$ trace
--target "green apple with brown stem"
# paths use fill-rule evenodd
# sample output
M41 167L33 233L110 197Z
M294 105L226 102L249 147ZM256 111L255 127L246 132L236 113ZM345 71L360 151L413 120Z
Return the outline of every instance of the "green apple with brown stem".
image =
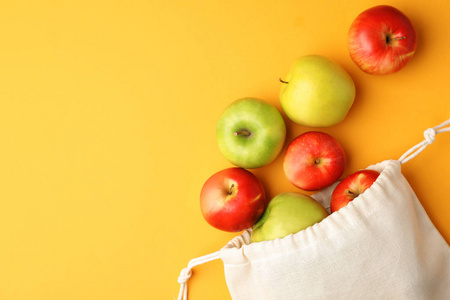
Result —
M345 69L335 62L328 58L318 55L306 55L298 59L292 67L290 71L284 79L279 79L282 83L280 94L280 102L283 110L289 119L300 125L311 127L328 127L340 123L347 115L355 99L355 85L352 79Z
M286 134L286 128L284 120L280 112L270 103L260 99L254 98L244 98L235 101L228 106L219 118L216 129L216 135L219 148L222 154L233 164L239 167L249 169L258 168L266 165L272 162L280 153L284 145Z

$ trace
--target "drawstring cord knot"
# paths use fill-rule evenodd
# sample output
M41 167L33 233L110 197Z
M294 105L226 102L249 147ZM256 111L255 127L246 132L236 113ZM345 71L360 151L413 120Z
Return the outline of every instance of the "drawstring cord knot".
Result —
M398 160L401 164L403 164L415 157L427 147L427 146L432 144L435 140L436 133L437 134L442 132L446 132L450 131L450 127L445 127L449 125L450 125L450 119L441 124L432 128L429 128L424 131L424 136L425 140L424 140L420 143L414 146L401 156Z
M192 268L195 268L194 267L205 263L220 258L220 251L216 251L216 252L190 260L187 267L181 270L180 274L178 278L178 283L180 284L180 288L179 293L177 300L187 300L187 282L192 275Z
M184 268L180 273L179 277L178 278L178 283L183 284L187 282L191 276L192 274L192 270L189 268Z
M433 128L429 128L425 130L424 135L425 139L430 146L435 140L436 130Z

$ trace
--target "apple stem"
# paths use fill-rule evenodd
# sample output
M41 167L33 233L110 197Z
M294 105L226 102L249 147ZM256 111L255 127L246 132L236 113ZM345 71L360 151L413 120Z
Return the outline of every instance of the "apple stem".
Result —
M234 185L233 183L230 187L229 192L228 190L228 195L231 195L233 192L232 191L234 187Z
M246 137L251 135L251 132L245 129L243 130L235 131L234 134L236 136L243 135L241 136L246 136Z
M289 84L289 82L287 81L285 81L280 78L279 77L279 81L285 84Z
M386 43L388 44L393 40L401 40L406 39L406 36L399 37L395 37L395 38L388 35L386 37Z

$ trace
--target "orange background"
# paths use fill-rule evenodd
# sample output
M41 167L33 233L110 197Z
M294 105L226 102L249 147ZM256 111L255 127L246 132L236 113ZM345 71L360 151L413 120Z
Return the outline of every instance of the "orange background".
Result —
M21 299L174 299L178 293L177 277L190 259L218 250L237 234L222 232L209 226L200 213L198 199L201 186L212 173L231 166L220 153L215 140L215 124L226 106L236 99L247 96L263 98L281 110L278 97L280 86L278 78L285 75L297 57L307 54L322 54L341 64L354 79L357 89L356 100L346 119L338 125L322 129L340 141L348 156L346 174L386 159L396 159L412 146L423 140L423 131L450 118L450 42L449 1L433 0L421 3L408 1L212 1L203 0L175 1L44 1L4 1L0 10L0 142L0 299L14 300ZM361 11L378 4L390 4L402 10L414 24L419 38L417 51L411 62L400 73L377 77L364 74L350 60L346 45L347 29ZM450 204L448 200L450 173L450 132L437 135L435 143L403 167L404 173L434 223L446 240L450 242ZM220 260L196 267L189 283L189 299L230 299ZM269 197L288 191L299 191L284 178L281 154L271 165L251 171L261 179ZM287 121L287 142L309 129Z

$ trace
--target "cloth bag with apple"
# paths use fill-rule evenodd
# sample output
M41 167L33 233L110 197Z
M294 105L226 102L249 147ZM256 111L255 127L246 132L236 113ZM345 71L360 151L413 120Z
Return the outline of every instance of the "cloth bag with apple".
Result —
M284 299L450 299L450 247L432 223L408 182L401 172L401 166L418 154L434 141L436 134L450 130L450 119L440 125L426 130L424 134L425 140L413 147L397 160L387 160L366 168L380 172L374 184L345 208L333 213L320 222L297 233L284 238L254 243L250 243L251 229L232 239L225 247L214 253L191 260L187 267L183 269L178 279L181 286L178 299L187 299L187 282L191 275L193 267L219 258L223 261L227 285L233 299ZM331 195L337 183L313 195L313 198L329 209Z

